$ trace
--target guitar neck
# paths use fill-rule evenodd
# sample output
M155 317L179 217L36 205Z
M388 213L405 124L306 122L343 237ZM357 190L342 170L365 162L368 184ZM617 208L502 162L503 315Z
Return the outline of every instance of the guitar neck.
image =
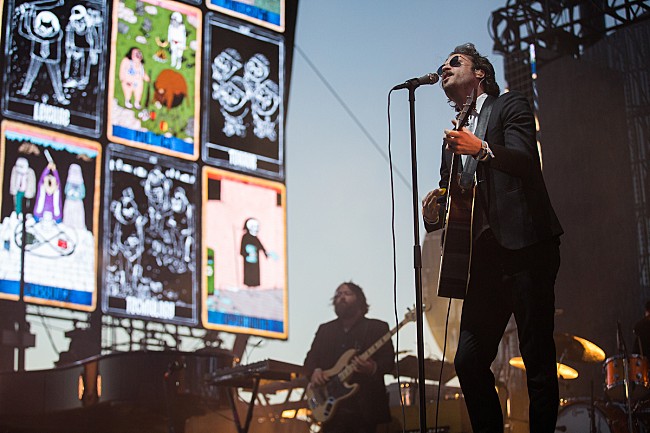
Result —
M409 322L413 320L409 318L405 318L394 328L384 335L365 351L361 354L357 356L364 361L370 358L379 349L391 339L393 335ZM354 372L354 367L352 364L348 364L347 366L340 371L337 375L340 381L345 382Z

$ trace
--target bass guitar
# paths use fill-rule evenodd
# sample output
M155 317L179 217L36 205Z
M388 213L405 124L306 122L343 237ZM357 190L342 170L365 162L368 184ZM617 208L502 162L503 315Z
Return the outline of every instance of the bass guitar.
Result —
M335 365L323 373L329 378L325 385L315 386L309 385L306 390L306 394L308 405L312 413L312 418L317 421L322 423L326 422L331 418L340 402L354 394L357 390L359 385L355 383L351 384L347 382L354 372L354 366L349 362L356 354L355 349L350 349L340 356ZM358 357L364 361L368 359L380 348L390 340L392 336L408 323L415 320L417 313L413 310L409 310L405 315L404 319L394 328L384 335Z
M446 216L443 227L441 258L437 292L438 296L459 299L464 299L469 281L469 276L471 261L472 237L472 228L474 201L474 183L468 188L462 188L460 182L462 170L460 162L461 155L452 155L450 174L446 194ZM474 89L467 98L462 110L457 117L457 122L454 129L459 130L466 125L470 115L476 104L476 93Z

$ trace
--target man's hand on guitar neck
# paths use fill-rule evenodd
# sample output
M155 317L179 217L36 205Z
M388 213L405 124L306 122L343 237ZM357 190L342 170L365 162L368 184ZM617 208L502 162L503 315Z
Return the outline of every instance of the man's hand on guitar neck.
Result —
M370 358L366 360L364 360L358 356L354 356L350 362L355 372L366 375L373 375L377 370L377 365L375 361ZM320 368L316 368L313 372L311 376L310 383L314 386L321 386L328 382L330 377Z
M377 369L377 365L375 361L370 358L364 361L364 360L357 356L355 356L351 362L354 367L355 372L362 374L369 375L373 375Z

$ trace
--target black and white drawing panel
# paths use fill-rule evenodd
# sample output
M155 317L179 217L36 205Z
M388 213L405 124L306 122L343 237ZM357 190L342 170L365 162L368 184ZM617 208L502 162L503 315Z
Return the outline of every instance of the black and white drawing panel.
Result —
M237 24L210 12L206 20L205 38L206 42L204 72L205 79L204 92L203 161L221 167L277 180L284 180L284 101L285 87L284 60L285 47L283 37L253 26Z
M69 1L59 0L36 0L32 1L8 0L5 27L5 73L3 84L2 112L6 116L57 129L71 131L98 138L103 127L103 108L105 100L105 83L104 74L106 58L107 12L107 2L94 0Z
M103 293L102 308L104 313L180 324L197 324L197 244L196 207L194 199L198 194L197 165L141 150L110 144L107 151L105 169L103 262Z

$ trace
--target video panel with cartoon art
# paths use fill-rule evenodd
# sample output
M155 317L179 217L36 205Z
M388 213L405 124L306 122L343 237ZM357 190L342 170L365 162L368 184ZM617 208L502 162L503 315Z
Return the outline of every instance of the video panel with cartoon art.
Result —
M101 147L98 143L5 120L2 124L2 150L0 158L4 181L0 189L1 209L0 237L2 244L0 251L0 298L18 300L20 295L21 265L21 253L24 248L24 301L88 311L94 310L96 302L96 263Z
M192 198L198 195L196 165L144 151L111 144L107 152L106 163L106 181L104 199L104 239L103 312L132 317L149 318L172 323L197 324L196 234L196 208Z
M92 136L99 137L103 126L103 107L105 99L104 75L106 58L107 10L106 2L93 0L66 2L62 0L37 0L33 1L9 0L7 10L6 27L4 95L2 109L5 115L30 122Z
M281 37L264 30L246 27L219 17L215 14L209 14L206 23L206 53L205 76L210 84L205 86L204 139L204 160L211 164L269 178L282 180L284 176L284 69L284 43Z
M202 15L199 9L176 2L164 0L115 0L114 4L109 85L108 124L108 138L116 142L194 161L198 158L199 140L199 125Z
M204 166L203 177L203 226L204 288L203 325L207 328L282 338L286 338L288 327L286 261L286 222L285 189L283 184L212 168Z
M284 32L285 28L285 0L206 0L206 5L210 8L220 12L226 14L242 19L278 32Z

